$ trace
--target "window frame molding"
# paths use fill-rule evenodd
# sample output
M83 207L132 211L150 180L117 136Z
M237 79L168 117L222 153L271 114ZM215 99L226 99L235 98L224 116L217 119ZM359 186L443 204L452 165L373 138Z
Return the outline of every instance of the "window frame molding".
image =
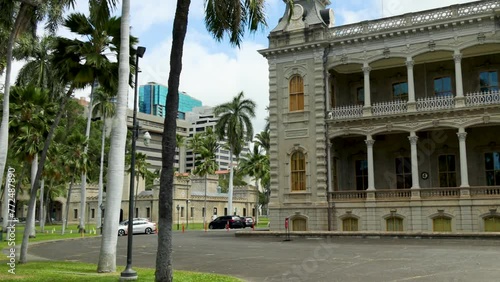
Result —
M298 194L309 193L311 192L310 183L310 168L309 155L308 150L304 147L298 144L296 144L287 151L286 154L287 157L285 161L286 172L284 177L287 178L288 187L285 187L286 191L288 191L284 193ZM292 190L292 181L291 174L292 176L291 165L291 156L296 152L300 152L304 155L305 167L305 190L295 190L297 191Z
M294 66L284 71L283 82L282 86L283 92L283 111L287 114L301 113L309 111L308 94L308 89L309 85L308 80L308 74L307 70L305 66L299 66ZM303 89L304 107L302 110L290 111L290 82L293 77L298 75L298 76L302 77L303 83Z

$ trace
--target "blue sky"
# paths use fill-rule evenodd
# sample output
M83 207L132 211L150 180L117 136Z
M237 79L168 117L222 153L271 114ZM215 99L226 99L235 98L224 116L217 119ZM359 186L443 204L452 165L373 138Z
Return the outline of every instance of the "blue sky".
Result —
M201 100L204 105L213 106L231 100L239 91L244 91L246 97L253 99L258 104L257 117L254 121L255 132L262 130L264 125L265 109L268 103L268 62L256 51L267 47L267 35L284 13L285 6L282 0L266 0L266 10L268 27L251 34L247 34L240 49L230 46L227 41L217 42L206 31L203 20L204 13L203 8L204 0L192 0L183 60L183 70L179 89ZM131 16L132 34L140 39L140 44L148 49L140 63L141 71L138 83L143 84L152 81L167 85L172 27L176 0L131 0ZM336 26L372 19L473 1L431 0L350 0L348 1L335 1L327 7L334 9ZM88 0L77 0L76 10L86 13L88 8ZM14 77L23 62L17 62L14 66ZM89 90L78 92L77 96L88 96ZM63 28L59 33L63 35L70 35ZM129 92L129 101L132 101L132 91ZM121 7L115 12L121 14Z

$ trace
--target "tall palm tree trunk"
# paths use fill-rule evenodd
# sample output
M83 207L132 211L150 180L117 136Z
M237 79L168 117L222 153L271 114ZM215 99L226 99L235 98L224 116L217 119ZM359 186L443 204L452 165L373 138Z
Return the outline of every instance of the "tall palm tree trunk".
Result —
M130 0L123 0L122 5L121 31L119 60L119 78L116 111L110 138L111 144L109 155L110 162L108 167L107 180L106 205L105 207L106 213L104 220L103 232L97 272L116 272L116 258L117 236L123 188L125 161L125 150L127 130L126 121L126 114L128 90L128 85L130 70L129 60L130 56L129 46L130 42Z
M96 225L97 229L101 229L102 217L102 211L103 189L103 176L104 162L105 144L106 126L105 122L106 118L106 116L104 113L103 118L102 136L101 139L101 147L100 168L99 179L98 196L97 219Z
M228 213L229 215L233 215L233 180L234 176L233 163L233 149L231 145L231 147L229 159L229 168L230 168L228 196Z
M70 182L67 196L66 201L65 211L63 221L62 229L62 233L63 235L65 234L65 230L68 224L69 214L69 207L71 198L71 194L75 176L73 171L72 177Z
M41 230L42 234L44 231L45 220L44 213L44 184L45 182L43 178L41 181L40 190L39 201L39 223Z
M36 201L35 199L33 209L30 211L28 208L28 213L26 225L28 228L28 225L30 230L29 233L29 238L34 238L36 235L35 223L36 207ZM35 180L38 168L38 155L37 153L32 161L31 174L31 191L32 191L35 184ZM31 215L33 219L32 221L28 221L28 219L30 215ZM35 198L36 200L36 191L35 193ZM30 198L31 196L31 192L30 193Z
M12 68L13 47L21 26L25 19L28 8L26 4L21 6L16 19L13 30L11 31L7 45L7 53L5 78L2 113L2 120L0 126L0 185L2 182L7 159L8 146L9 116L10 84ZM9 210L8 204L8 198L6 195L3 199L3 206L2 213L5 219L6 218ZM8 221L3 219L2 227L3 225L3 230L6 230Z
M60 99L59 111L51 126L48 134L46 138L39 162L33 186L31 190L28 205L28 215L27 219L26 226L34 225L35 218L34 214L36 202L36 195L37 189L40 184L41 175L46 159L49 147L53 137L55 131L60 121L66 105L68 100L72 94L75 87L72 85L67 92L65 96ZM26 263L27 261L28 242L30 230L32 228L25 228L22 241L21 247L20 258L19 263Z
M173 280L172 254L172 227L173 213L172 215L173 197L174 163L175 156L176 134L176 119L178 110L179 96L178 92L180 76L182 68L182 59L185 36L187 31L188 16L191 0L178 0L174 19L172 39L172 45L170 57L170 70L168 82L168 92L166 100L167 108L167 116L164 121L164 129L162 141L162 168L160 180L159 205L159 228L155 278L156 281L169 282Z
M86 191L87 173L85 169L82 173L81 182L80 199L81 197L80 209L79 231L81 234L85 233L85 228L86 206ZM84 154L88 153L88 145L89 147L88 141L90 137L91 122L92 114L93 99L96 82L94 82L91 87L90 100L88 107L88 111L86 131L86 140L87 142L84 148Z

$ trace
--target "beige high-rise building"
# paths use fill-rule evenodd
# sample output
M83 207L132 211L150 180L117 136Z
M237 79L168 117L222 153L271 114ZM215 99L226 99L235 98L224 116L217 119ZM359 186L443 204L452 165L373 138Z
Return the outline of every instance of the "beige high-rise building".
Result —
M269 61L271 144L271 184L270 217L272 230L284 229L285 218L289 218L292 230L389 231L442 232L475 232L500 231L500 101L498 74L500 70L500 1L480 1L340 26L334 26L334 12L327 8L328 0L296 0L291 17L288 10L269 36L269 48L259 51Z

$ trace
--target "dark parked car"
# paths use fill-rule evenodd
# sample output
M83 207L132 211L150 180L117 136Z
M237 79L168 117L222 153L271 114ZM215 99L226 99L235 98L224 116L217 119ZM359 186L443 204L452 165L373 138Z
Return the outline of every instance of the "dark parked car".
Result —
M226 228L226 225L229 224L229 228L245 228L245 223L242 221L240 217L236 216L222 216L218 217L209 224L209 229L222 229Z

